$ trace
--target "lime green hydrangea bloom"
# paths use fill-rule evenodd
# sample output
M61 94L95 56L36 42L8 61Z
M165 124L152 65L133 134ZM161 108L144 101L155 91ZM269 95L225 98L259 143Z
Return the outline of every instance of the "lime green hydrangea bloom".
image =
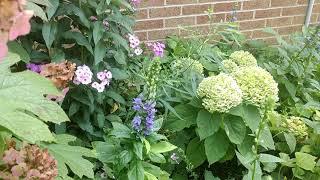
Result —
M239 67L236 63L229 59L228 60L224 60L223 59L222 64L225 70L229 73L231 73L236 71L240 68Z
M306 138L308 135L308 128L305 123L304 123L300 117L290 116L286 118L285 122L283 122L282 127L286 128L288 131L295 135L298 140L302 140Z
M231 60L236 63L239 67L244 67L257 66L257 61L255 57L249 52L245 51L237 51L233 52L230 56L230 60Z
M210 112L226 112L230 109L237 106L238 105L242 102L242 93L240 88L237 84L233 77L227 74L223 73L221 73L221 74L203 79L203 80L199 85L198 89L197 90L198 95L202 98L202 105Z
M275 81L270 73L263 69L259 67L244 67L233 73L233 75L241 89L243 93L243 98L244 100L253 104L260 107L265 107L267 100L270 99L275 102L279 101L278 94L278 85Z
M202 64L198 61L194 60L190 58L180 58L178 59L174 62L173 67L176 69L178 69L182 71L190 70L196 72L200 74L203 74L204 68Z

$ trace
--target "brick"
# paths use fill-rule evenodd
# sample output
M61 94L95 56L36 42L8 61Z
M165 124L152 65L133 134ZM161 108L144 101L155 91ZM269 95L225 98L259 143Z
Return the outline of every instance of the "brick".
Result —
M214 8L213 8L215 13L219 12L232 11L234 9L239 10L241 7L242 6L238 4L238 6L236 3L232 2L233 3L220 3L214 4Z
M281 17L279 18L267 19L267 23L266 26L269 27L275 27L288 26L292 24L293 18L294 17Z
M272 38L267 38L257 39L255 40L259 40L265 42L266 44L270 44L274 45L278 44L277 41L278 40L274 37L270 37Z
M237 21L239 21L253 19L253 11L249 11L245 12L237 12L236 18L237 16ZM227 13L226 21L230 21L232 17L233 16L229 13L228 15Z
M308 0L298 0L297 3L299 5L307 5L308 4Z
M164 30L158 30L148 31L148 40L152 40L165 39L167 36L172 35L177 35L179 34L179 30L177 29L168 29Z
M184 15L199 14L205 14L205 10L206 11L210 8L212 8L212 5L210 4L207 4L203 5L193 5L183 6L182 9L182 14Z
M139 8L149 7L164 6L165 2L165 0L150 0L144 1L145 0L141 1L140 6L139 4Z
M156 29L163 28L164 26L163 20L162 19L160 20L145 20L136 22L135 29L136 30L141 30L152 29Z
M320 13L320 4L315 4L317 5L314 5L313 9L313 13Z
M270 0L254 0L252 1L247 1L243 2L243 9L245 10L260 9L269 8L270 6Z
M164 8L157 8L151 9L149 10L149 14L150 18L168 17L169 17L181 15L181 7L166 7Z
M254 32L253 30L252 37L254 39L259 38L263 38L275 36L273 34L267 33L262 30L255 30Z
M148 40L147 33L148 32L135 32L135 35L138 36L141 41L144 41Z
M181 29L179 35L183 37L186 36L193 36L204 35L209 34L210 30L209 25L204 25L202 26L196 26L189 28L185 29Z
M258 10L256 11L255 18L266 18L275 17L279 17L281 13L281 8L276 8L278 9L274 9Z
M189 4L195 3L198 1L196 0L166 0L166 5L174 5Z
M209 22L210 20L208 15L203 15L201 16L197 16L196 19L197 24L208 24L211 22ZM213 22L217 23L223 21L224 23L226 14L222 13L223 14L213 14L212 17Z
M240 30L246 30L255 29L267 27L264 25L266 25L266 21L264 20L253 20L251 21L246 21L240 22Z
M294 25L296 26L291 26L278 28L278 33L281 35L288 35L298 31L301 31L302 25Z
M249 39L253 38L252 37L252 35L253 31L242 31L241 33L247 37Z
M136 19L144 19L148 18L148 10L146 9L140 10L142 9L138 10L137 11L136 16L135 14Z
M282 11L282 16L286 16L297 15L301 15L305 14L307 10L307 6L299 6L297 7L293 7L283 8Z
M196 21L196 17L183 17L179 18L175 18L169 19L165 19L165 27L171 27L186 26L195 25Z
M271 7L275 7L286 6L292 6L296 5L296 0L271 0Z
M305 16L294 16L293 19L292 25L293 23L293 25L298 24L303 24L305 21Z

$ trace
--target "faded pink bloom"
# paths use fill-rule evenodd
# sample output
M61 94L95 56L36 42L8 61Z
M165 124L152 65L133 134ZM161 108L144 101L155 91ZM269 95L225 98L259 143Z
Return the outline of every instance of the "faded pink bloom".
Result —
M23 12L19 12L15 17L15 20L12 25L9 32L9 40L14 40L19 36L28 34L30 32L31 26L29 22L29 21L33 15L33 12L27 10Z

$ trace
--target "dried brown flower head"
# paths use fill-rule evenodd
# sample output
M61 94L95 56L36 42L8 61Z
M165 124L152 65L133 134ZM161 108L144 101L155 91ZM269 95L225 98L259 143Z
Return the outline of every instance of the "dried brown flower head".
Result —
M52 63L46 64L41 66L41 75L49 79L54 83L56 87L61 89L66 88L69 82L72 81L75 72L76 66L77 65L73 63L68 61L63 61L65 62L57 63Z

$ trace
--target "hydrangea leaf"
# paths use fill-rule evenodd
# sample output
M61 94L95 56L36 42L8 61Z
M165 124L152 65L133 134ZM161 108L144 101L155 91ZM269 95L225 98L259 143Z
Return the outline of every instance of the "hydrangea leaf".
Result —
M221 116L217 113L211 113L205 110L200 110L197 117L197 130L196 130L200 138L200 140L202 140L212 135L219 130L221 121Z
M193 165L192 168L196 168L202 164L206 159L205 150L203 143L203 141L202 143L198 137L193 139L192 139L188 145L186 151L186 155L189 162Z
M71 146L67 144L64 143L69 140L73 140L72 138L68 137L67 139L65 135L61 138L60 137L58 137L62 135L57 135L57 143L59 144L42 144L43 147L48 149L58 162L58 168L59 174L62 178L66 178L68 173L68 170L67 165L72 171L72 172L81 178L85 176L89 178L93 178L94 176L93 168L94 166L91 162L83 158L84 157L82 156L95 158L96 156L91 150L80 146ZM59 141L59 139L63 139L62 145Z
M44 122L51 122L59 124L69 120L67 116L59 105L45 98L44 95L48 94L57 95L60 93L51 82L35 73L28 71L13 73L10 72L10 66L14 64L20 60L19 56L15 54L9 53L8 57L0 64L0 125L6 128L13 133L24 140L34 143L37 141L53 141L54 139L47 126Z
M300 167L306 170L308 170L312 171L314 168L316 164L315 160L318 158L309 154L300 152L296 152L295 154L296 158L296 164Z
M237 116L226 116L224 120L224 123L225 131L231 142L235 143L236 144L241 144L243 141L246 135L246 126L241 117Z
M219 131L213 135L205 139L204 146L205 144L205 150L206 154L209 164L212 164L218 161L222 158L224 157L227 152L229 146L229 142L228 138L222 130Z

